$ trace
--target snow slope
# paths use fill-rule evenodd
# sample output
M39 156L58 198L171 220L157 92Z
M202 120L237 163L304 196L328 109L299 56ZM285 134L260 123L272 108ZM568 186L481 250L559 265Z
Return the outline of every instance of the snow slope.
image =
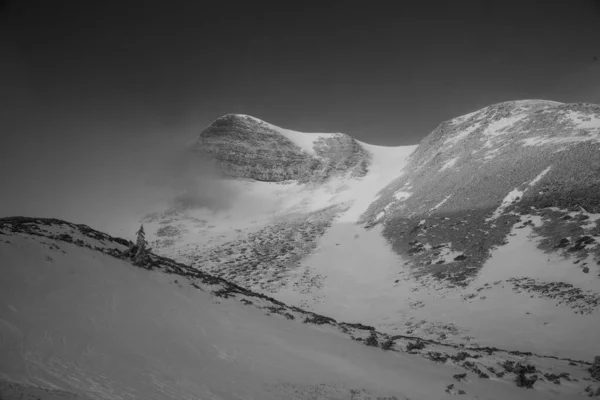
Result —
M327 318L305 313L207 276L194 274L185 266L152 256L156 263L153 272L136 267L118 256L126 243L85 227L54 220L26 219L0 220L0 253L2 257L0 291L0 394L3 399L17 399L26 394L35 394L39 400L65 397L84 399L282 399L440 399L462 394L467 398L492 399L517 398L577 398L585 393L587 375L585 363L484 350L461 354L456 350L431 343L426 346L434 353L415 352L405 353L398 348L399 339L391 352L349 340L348 333L359 336L363 327L327 322L314 325L298 320L302 315L326 322ZM490 373L500 361L531 363L540 376L532 391L510 384L514 374L504 373L498 377L478 378L482 368ZM541 376L550 372L562 374L561 384L552 383ZM443 363L425 359L433 357L452 357ZM466 369L465 378L451 378ZM278 308L290 311L280 315Z
M600 288L597 265L589 275L582 272L582 267L558 255L548 255L536 248L538 240L528 226L516 228L506 245L494 251L476 279L467 287L448 287L430 280L420 281L411 278L411 269L404 265L406 260L394 253L377 228L365 232L359 225L335 223L320 240L318 250L304 261L304 271L310 271L319 276L319 284L308 290L289 285L275 295L283 301L305 307L313 311L349 321L361 321L390 334L408 334L431 338L448 343L462 343L466 345L495 346L557 356L591 360L593 356L600 353L600 343L596 338L600 328L598 309L600 302ZM541 286L526 291L518 281L524 278L536 280ZM573 285L544 296L553 283ZM461 254L448 249L446 257L442 251L439 259L451 260ZM573 296L579 300L568 301Z

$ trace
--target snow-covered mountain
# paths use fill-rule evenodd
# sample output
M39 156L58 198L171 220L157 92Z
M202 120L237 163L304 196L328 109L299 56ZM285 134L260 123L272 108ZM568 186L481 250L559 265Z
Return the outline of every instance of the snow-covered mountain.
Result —
M188 155L215 163L219 185L192 188L192 196L205 190L215 208L200 202L173 202L142 219L155 254L156 271L142 271L119 257L128 242L65 221L17 218L0 221L3 279L0 284L2 342L14 361L1 362L4 384L21 390L55 386L91 398L116 398L123 393L145 398L381 398L436 398L463 393L481 398L553 398L595 394L599 383L591 378L587 369L600 350L600 106L526 100L496 104L441 124L417 146L387 147L369 145L344 134L303 133L277 127L247 115L224 115L206 128L188 150ZM393 353L358 345L352 338L372 345L371 335L379 345L392 342ZM443 380L453 368L467 370L467 379ZM525 382L537 374L533 392L506 383ZM128 373L109 372L112 362L127 366ZM137 323L149 340L137 343ZM195 365L205 359L212 368Z
M346 162L332 174L289 176L275 179L287 165L307 165L303 160L320 155L319 146L327 136L289 131L247 116L227 115L202 131L193 151L205 151L240 179L226 180L238 195L229 209L222 211L168 209L146 217L158 252L286 302L340 319L368 323L389 334L415 334L453 344L477 344L583 358L600 353L598 309L600 305L600 179L600 106L585 104L567 104L538 100L524 100L497 104L441 124L418 145L393 148L369 145L343 136L352 151L341 151L346 160L365 161L357 174L356 162ZM244 171L253 171L251 165L277 164L271 172L238 172L245 161ZM295 156L286 159L284 150L273 142L284 143ZM241 151L226 151L239 148L250 148L246 162Z
M0 219L0 253L2 257L0 289L0 395L2 399L197 399L352 399L377 400L446 398L454 395L483 399L527 398L531 399L576 398L597 392L599 384L590 379L590 362L551 357L496 348L475 348L454 346L404 335L391 336L359 323L345 323L291 306L163 257L150 254L151 270L132 265L123 254L132 242L110 236L87 227L59 220L16 217Z
M385 187L377 200L371 204L362 219L370 225L384 223L384 234L400 254L409 254L417 274L426 274L458 284L466 284L489 257L492 247L501 245L519 218L527 218L532 215L554 220L568 212L581 212L586 221L583 225L593 225L595 213L600 213L600 180L597 172L600 167L600 107L586 104L563 104L545 101L515 101L491 106L474 113L443 123L423 141L413 155L403 175ZM595 249L595 261L600 260L600 251L596 245L576 249L577 240L586 234L585 229L560 237L542 227L537 227L536 232L546 239L549 249L568 235L570 242L560 246L568 249L571 255L584 257ZM461 259L439 258L444 249L452 249Z

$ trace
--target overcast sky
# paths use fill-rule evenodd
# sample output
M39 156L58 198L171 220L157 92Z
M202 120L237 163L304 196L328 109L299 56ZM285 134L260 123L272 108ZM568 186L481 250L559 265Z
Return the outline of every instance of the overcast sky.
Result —
M393 146L415 144L443 121L499 101L528 98L600 103L600 2L591 0L537 1L324 1L245 1L241 2L205 1L0 1L0 188L0 215L36 215L61 217L107 229L109 219L120 218L153 195L146 183L149 174L159 174L165 160L222 113L247 113L286 128L305 131L344 132L368 143Z

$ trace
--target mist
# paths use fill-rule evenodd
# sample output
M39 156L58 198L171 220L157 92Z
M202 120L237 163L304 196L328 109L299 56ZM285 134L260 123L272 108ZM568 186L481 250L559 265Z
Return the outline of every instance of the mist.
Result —
M149 182L151 185L166 191L173 196L169 201L170 205L176 210L182 211L189 210L206 209L215 213L230 209L241 192L226 176L213 159L207 154L185 147L174 151L166 157L161 169L156 171L156 175L151 177Z
M188 143L199 135L206 124L192 117L166 122L161 114L138 110L126 116L116 116L105 109L93 109L82 104L73 108L66 118L64 113L51 114L37 111L42 108L29 98L28 105L35 118L16 116L6 119L11 124L3 132L0 148L0 184L3 194L0 198L0 216L20 215L59 218L76 223L82 223L118 236L127 236L134 232L142 216L166 205L177 205L187 208L209 207L214 210L221 210L230 204L229 200L233 194L222 181L214 166L186 152Z

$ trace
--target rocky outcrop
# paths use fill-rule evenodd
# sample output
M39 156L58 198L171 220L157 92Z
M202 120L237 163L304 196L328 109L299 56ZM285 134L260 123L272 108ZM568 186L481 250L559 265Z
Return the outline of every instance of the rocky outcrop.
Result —
M216 120L204 130L193 147L193 151L204 153L215 159L217 163L228 176L246 178L262 181L276 182L294 180L302 183L311 182L321 182L337 175L347 175L353 177L360 177L365 175L368 170L370 155L356 140L345 134L331 134L324 137L294 132L295 135L307 135L308 142L314 138L313 148L308 151L284 135L282 129L249 116L228 114Z

